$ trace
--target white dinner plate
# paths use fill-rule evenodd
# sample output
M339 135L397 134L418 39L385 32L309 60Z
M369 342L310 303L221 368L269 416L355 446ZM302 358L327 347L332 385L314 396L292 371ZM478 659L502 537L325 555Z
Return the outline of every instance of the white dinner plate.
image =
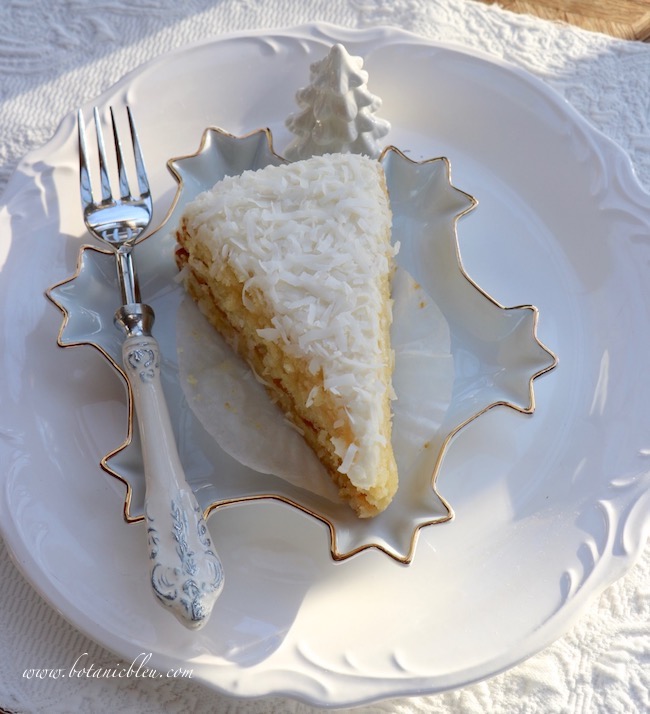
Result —
M387 141L417 160L446 155L452 163L454 184L480 199L480 205L460 225L459 242L465 270L485 290L503 305L535 304L540 310L538 337L561 357L558 368L535 382L536 414L495 407L461 431L447 450L437 487L454 508L455 520L422 529L412 563L406 567L372 548L339 563L330 557L326 525L277 500L256 502L216 511L208 522L227 574L227 585L205 629L190 633L153 602L146 575L146 541L140 525L123 522L124 486L99 469L99 460L125 438L126 391L123 382L99 352L87 347L63 350L56 345L61 313L43 296L46 288L72 275L85 235L79 209L75 119L67 116L51 142L24 159L7 188L0 211L0 301L4 336L1 374L2 534L19 566L38 591L83 632L129 661L143 651L152 653L151 665L163 670L181 664L193 668L193 678L235 696L290 695L319 705L341 706L410 693L432 692L458 687L508 668L561 636L591 599L631 565L647 534L650 485L647 467L648 311L644 287L650 214L626 157L542 83L523 72L481 56L390 29L355 31L321 25L228 36L159 58L131 74L95 101L100 108L127 103L134 109L156 199L157 222L163 221L176 186L164 163L170 158L194 153L205 126L214 125L241 136L268 125L280 154L290 139L283 120L295 109L294 92L308 81L309 65L337 41L364 59L371 91L384 99L381 114L393 123Z

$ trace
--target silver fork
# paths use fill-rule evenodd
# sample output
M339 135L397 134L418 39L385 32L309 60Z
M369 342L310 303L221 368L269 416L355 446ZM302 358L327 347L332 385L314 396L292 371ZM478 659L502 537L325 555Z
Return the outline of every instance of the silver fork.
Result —
M160 349L151 332L154 320L153 308L141 302L133 255L133 246L152 220L152 200L139 142L130 108L127 111L139 193L134 196L130 188L113 109L110 110L119 183L119 198L113 198L99 111L94 111L102 199L94 200L82 110L78 112L81 200L85 225L92 235L112 248L115 254L123 305L115 313L115 322L125 335L122 351L123 365L133 399L141 437L146 487L145 508L152 588L159 601L173 612L183 624L192 629L198 629L206 623L223 586L222 564L214 550L201 509L184 476L160 379Z

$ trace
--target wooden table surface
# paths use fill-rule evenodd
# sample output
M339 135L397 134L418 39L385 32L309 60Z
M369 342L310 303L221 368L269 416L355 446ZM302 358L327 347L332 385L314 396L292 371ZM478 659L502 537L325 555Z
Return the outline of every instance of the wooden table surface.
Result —
M646 41L650 39L650 0L479 0L491 4L496 4L505 9L516 12L535 15L544 19L566 22L588 30L604 33L623 39Z

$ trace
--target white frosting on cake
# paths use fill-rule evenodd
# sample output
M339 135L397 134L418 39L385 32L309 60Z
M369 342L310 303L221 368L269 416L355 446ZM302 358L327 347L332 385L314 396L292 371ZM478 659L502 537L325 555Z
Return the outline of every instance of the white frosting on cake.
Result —
M393 388L381 381L385 358L376 344L386 300L380 286L392 269L392 259L396 252L385 226L390 226L391 214L380 164L366 157L352 154L335 154L278 167L272 166L224 179L212 189L198 196L185 211L185 220L212 255L211 273L216 276L225 259L244 283L244 300L264 297L274 316L271 325L257 333L267 341L281 341L287 354L307 357L311 373L323 372L323 388L343 398L355 435L355 443L332 442L342 461L340 469L358 489L372 487L377 451L372 445L383 440L380 427L387 389L391 397Z

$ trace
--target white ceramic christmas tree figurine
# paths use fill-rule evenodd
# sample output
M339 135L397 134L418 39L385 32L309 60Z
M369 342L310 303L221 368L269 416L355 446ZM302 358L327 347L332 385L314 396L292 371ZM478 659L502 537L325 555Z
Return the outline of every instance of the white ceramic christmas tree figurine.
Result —
M288 117L285 124L295 137L283 152L288 160L293 161L327 153L360 153L376 159L381 150L377 141L389 133L390 123L373 115L381 106L381 99L370 93L367 87L368 74L363 68L363 58L351 56L342 44L335 44L325 58L310 65L310 84L296 92L296 99L301 111Z

